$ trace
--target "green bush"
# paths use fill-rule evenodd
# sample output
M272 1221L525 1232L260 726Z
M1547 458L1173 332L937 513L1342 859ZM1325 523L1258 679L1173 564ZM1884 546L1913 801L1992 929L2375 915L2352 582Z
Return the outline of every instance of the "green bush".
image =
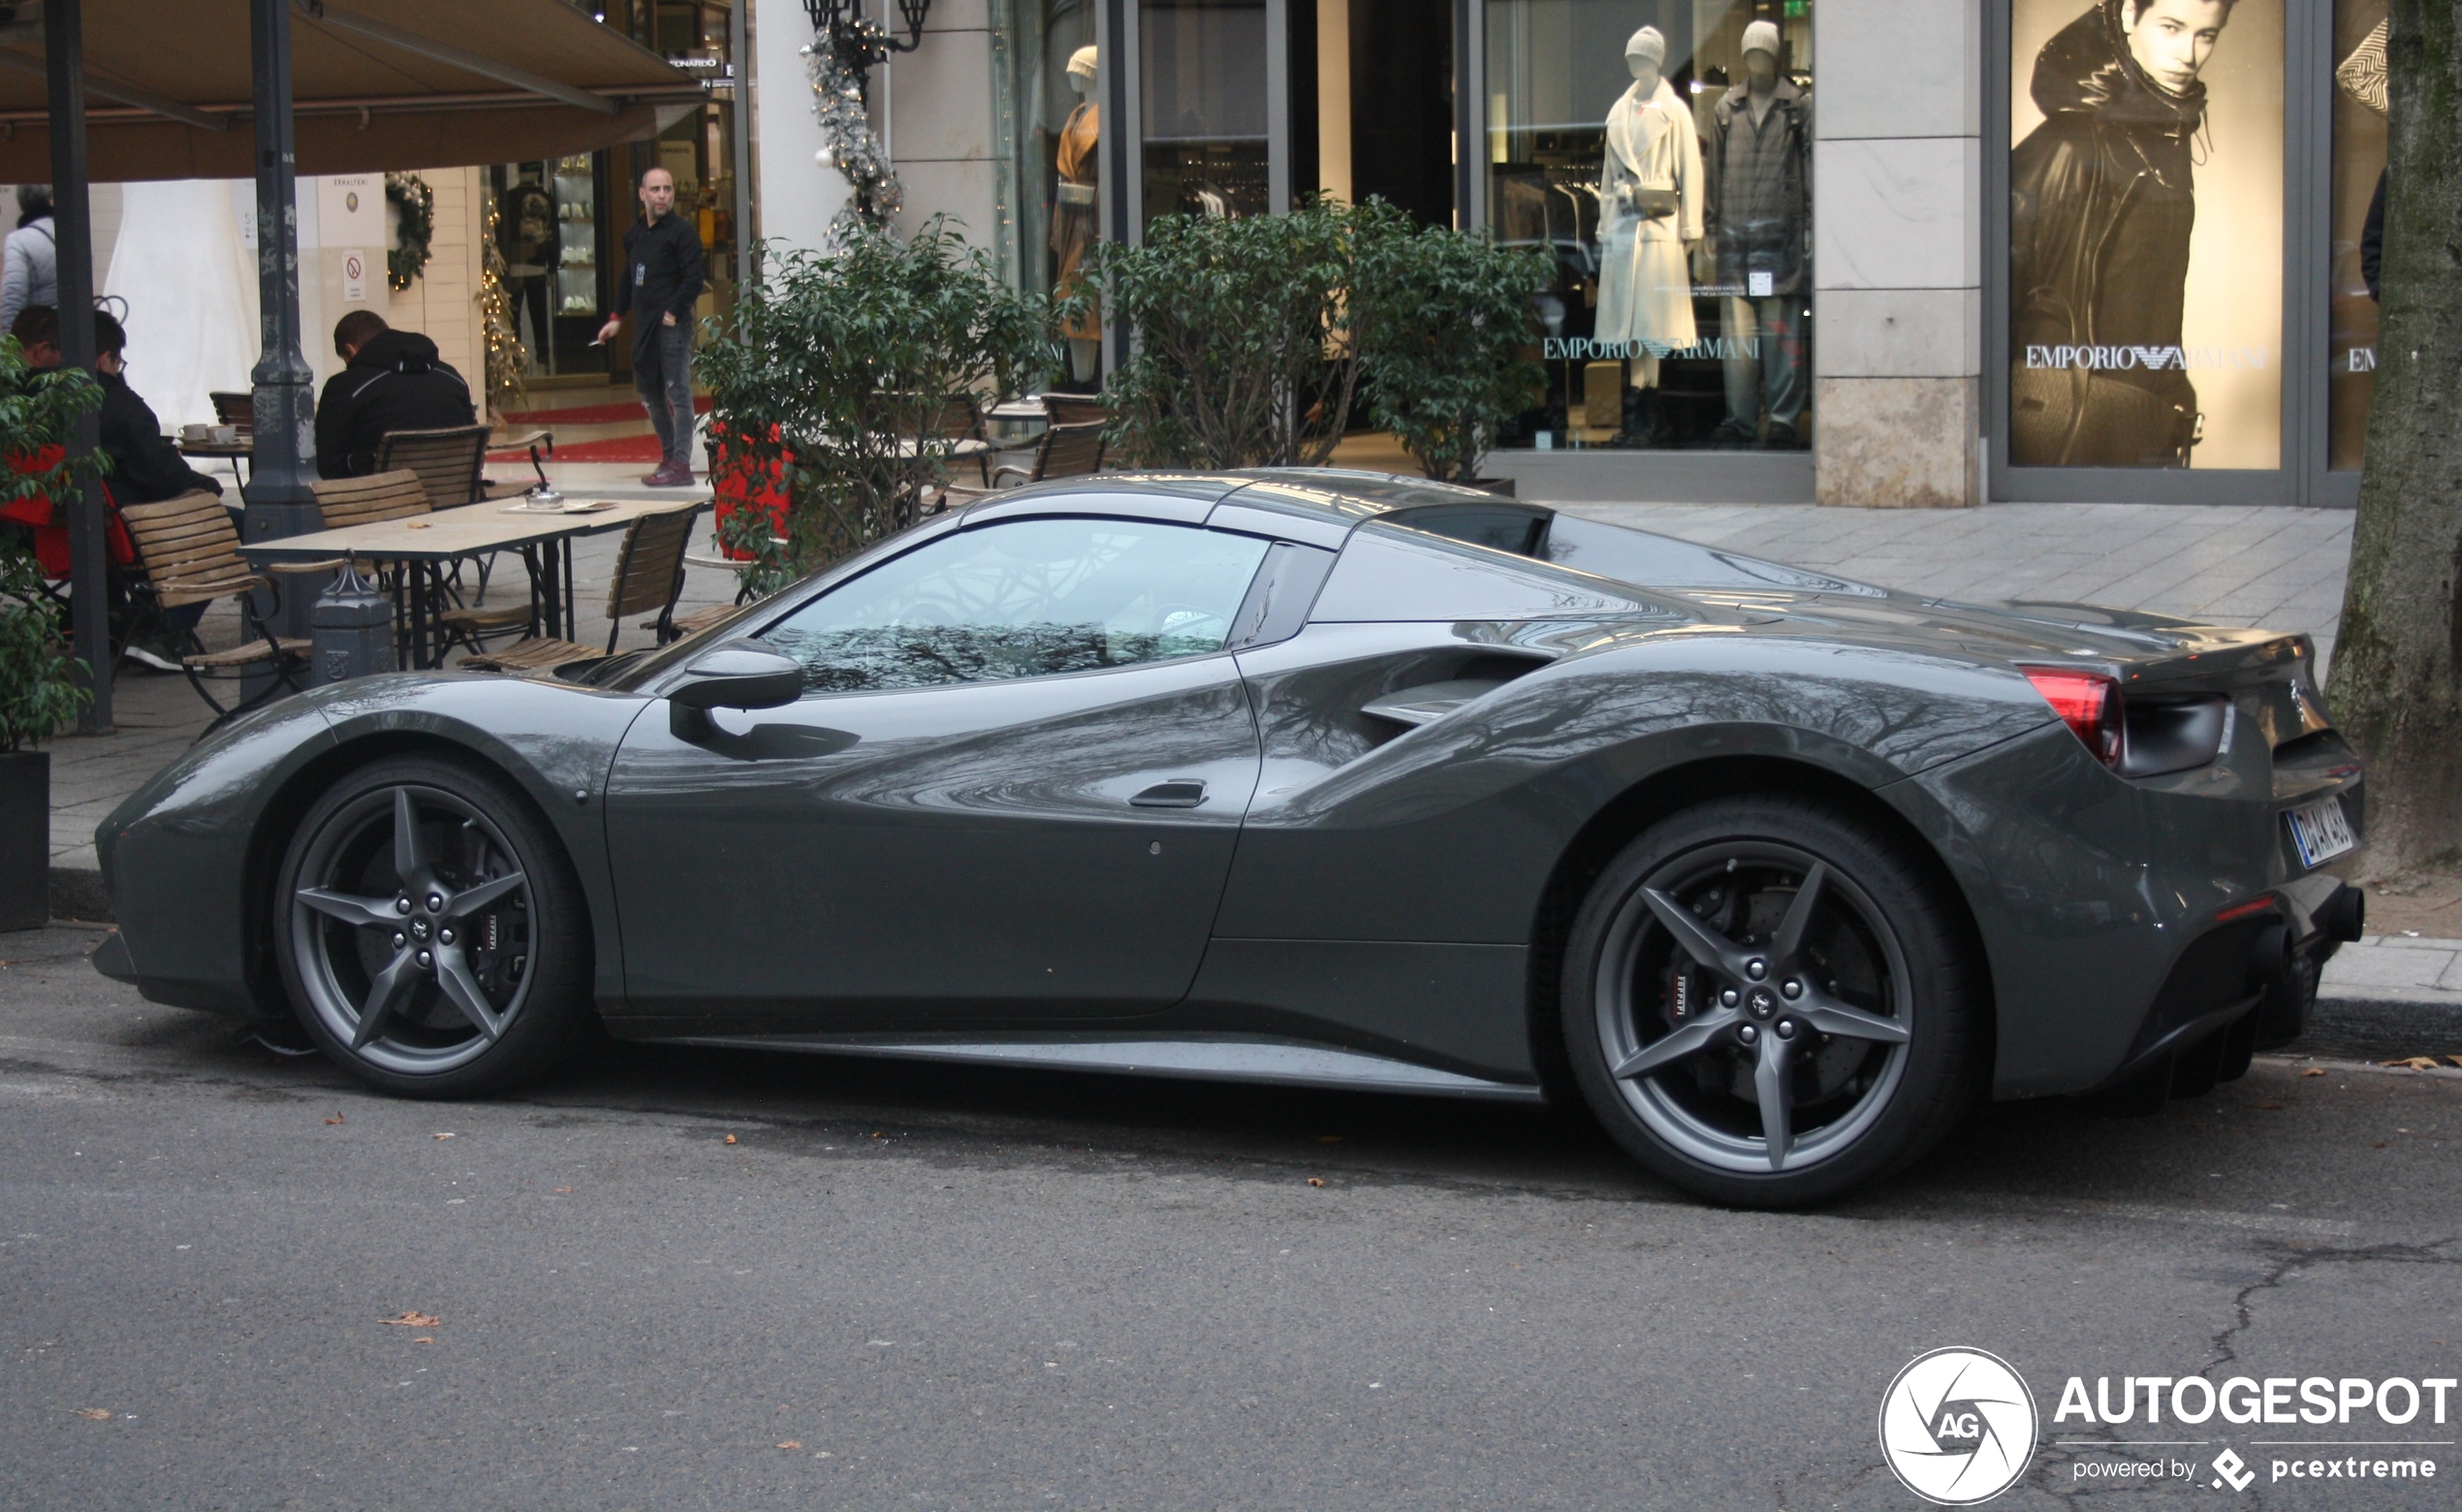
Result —
M882 231L851 231L833 253L799 251L771 261L696 361L712 394L711 425L727 433L729 457L761 471L780 462L790 505L786 547L773 546L768 521L744 511L730 518L729 543L755 554L755 589L773 588L914 523L927 487L946 480L942 449L900 447L900 442L928 432L946 402L968 394L1020 393L1038 386L1057 363L1059 324L1073 304L1017 293L1002 281L988 257L937 217L908 241Z
M1214 469L1323 464L1340 440L1357 382L1353 330L1363 312L1352 292L1362 245L1396 235L1407 218L1379 200L1355 207L1313 197L1283 216L1224 218L1174 215L1153 220L1141 246L1100 245L1092 258L1110 315L1132 328L1132 353L1104 388L1103 402L1114 416L1113 452L1133 464Z
M1470 482L1500 429L1543 394L1544 370L1526 355L1543 333L1532 299L1547 287L1553 270L1544 252L1499 247L1484 235L1432 228L1415 234L1380 235L1363 242L1354 278L1362 381L1373 424L1390 429L1431 479Z

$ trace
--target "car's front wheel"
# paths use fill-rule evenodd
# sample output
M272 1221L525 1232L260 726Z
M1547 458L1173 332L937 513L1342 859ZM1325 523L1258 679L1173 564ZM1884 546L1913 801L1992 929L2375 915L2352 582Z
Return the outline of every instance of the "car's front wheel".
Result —
M536 1077L569 1055L589 1019L587 925L577 880L554 834L509 781L476 765L427 755L383 759L347 774L315 802L296 832L279 873L272 916L284 985L303 1024L323 1050L363 1081L398 1094L454 1098L500 1091Z
M1598 876L1574 922L1562 975L1562 1024L1570 1061L1588 1103L1617 1140L1653 1171L1695 1194L1738 1205L1777 1208L1823 1200L1908 1164L1943 1137L1972 1101L1982 1033L1966 939L1939 885L1908 849L1851 812L1826 803L1784 797L1742 797L1709 802L1665 818L1629 843Z

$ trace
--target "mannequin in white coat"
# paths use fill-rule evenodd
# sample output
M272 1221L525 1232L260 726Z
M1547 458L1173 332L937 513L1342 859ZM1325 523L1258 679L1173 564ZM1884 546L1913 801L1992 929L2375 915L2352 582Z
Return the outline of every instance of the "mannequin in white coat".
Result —
M1660 355L1695 343L1689 249L1702 236L1702 163L1692 113L1663 76L1666 42L1657 28L1645 25L1628 40L1625 55L1634 83L1609 110L1600 183L1600 289L1594 339L1627 347L1624 425L1613 445L1652 446L1663 428L1655 404Z

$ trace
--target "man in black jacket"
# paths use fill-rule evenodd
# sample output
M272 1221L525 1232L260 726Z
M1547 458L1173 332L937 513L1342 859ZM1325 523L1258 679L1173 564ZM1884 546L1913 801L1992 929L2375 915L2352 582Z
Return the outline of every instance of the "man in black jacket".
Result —
M129 386L125 375L127 333L112 315L95 313L96 376L103 394L98 425L98 448L111 462L106 482L113 506L157 502L198 489L221 496L219 481L189 466L175 445L166 438L156 414ZM181 654L200 648L193 633L207 605L197 603L165 612L162 631L151 638L128 643L126 656L159 670L179 671ZM18 338L30 366L45 370L62 365L57 310L46 305L29 305L19 313L9 332ZM231 509L236 527L240 511Z
M344 314L334 330L335 350L348 365L329 379L316 405L317 472L325 479L371 474L382 436L391 431L450 428L474 424L475 412L468 385L455 369L441 362L435 342L418 332L392 330L375 312L363 309Z
M633 313L635 324L633 369L636 387L662 446L662 461L643 482L654 487L687 487L694 481L689 457L693 437L694 408L690 375L691 337L696 304L706 283L703 248L696 228L675 211L676 186L664 168L651 168L643 174L639 194L646 217L624 234L624 270L616 285L614 312L598 335L605 342L618 331L623 314Z

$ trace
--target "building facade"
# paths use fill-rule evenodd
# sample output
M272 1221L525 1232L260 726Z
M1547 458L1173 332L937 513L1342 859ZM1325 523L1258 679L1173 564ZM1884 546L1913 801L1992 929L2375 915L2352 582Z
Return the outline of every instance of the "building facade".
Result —
M945 213L1029 290L1065 281L1091 239L1134 239L1159 214L1273 214L1306 193L1392 200L1428 224L1473 228L1550 254L1556 275L1538 302L1548 392L1504 436L1488 468L1536 497L1942 506L1995 499L2228 501L2347 506L2354 500L2376 341L2364 233L2385 152L2383 0L932 0L917 47L872 71L870 109L904 188L903 227ZM783 244L818 245L846 190L824 162L801 50L813 37L805 0L752 0L756 233ZM1125 333L1113 331L1065 378L1090 387Z

